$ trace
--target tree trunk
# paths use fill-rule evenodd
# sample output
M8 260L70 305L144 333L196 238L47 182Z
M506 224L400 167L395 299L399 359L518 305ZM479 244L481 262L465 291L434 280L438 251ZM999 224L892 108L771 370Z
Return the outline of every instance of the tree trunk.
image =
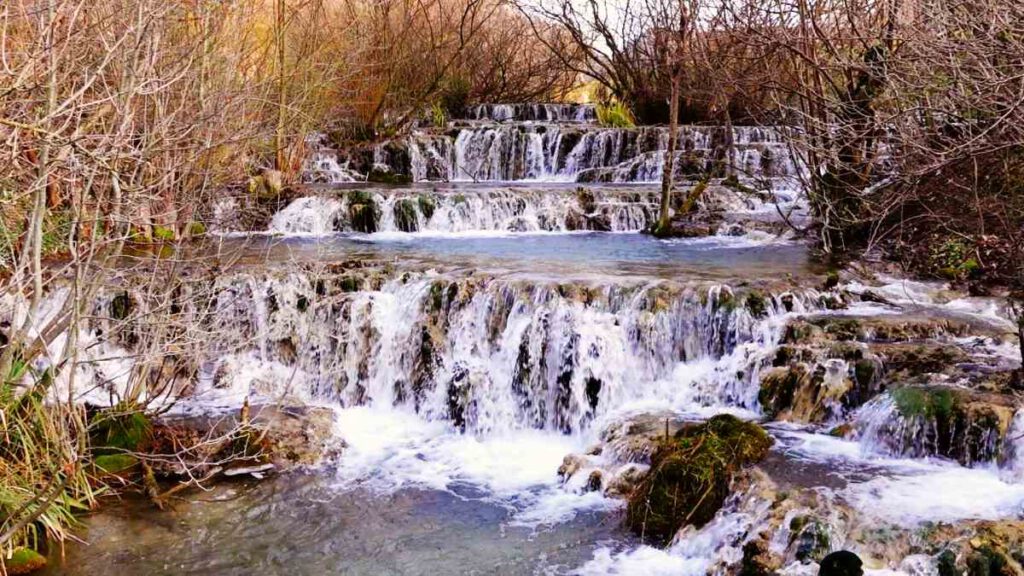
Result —
M654 231L656 236L665 236L669 234L670 228L671 206L671 196L673 185L674 162L676 153L678 134L679 98L680 84L680 75L677 73L672 76L669 107L669 139L663 166L660 212L658 223Z
M277 122L275 134L275 168L283 173L286 169L285 130L286 86L285 79L286 50L285 41L285 0L277 0L275 6L275 32L277 49L278 79L278 91Z

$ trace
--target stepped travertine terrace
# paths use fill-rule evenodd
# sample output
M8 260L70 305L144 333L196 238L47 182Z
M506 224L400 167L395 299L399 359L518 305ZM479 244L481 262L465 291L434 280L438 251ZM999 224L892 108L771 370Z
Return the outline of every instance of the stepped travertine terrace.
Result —
M338 183L366 178L392 180L458 182L502 181L659 182L669 139L666 127L607 128L597 125L593 108L582 105L516 105L482 105L469 109L466 120L452 119L446 127L419 127L410 135L373 145L335 151L321 135L312 139L317 152L305 169L307 182ZM678 178L733 175L749 179L797 178L801 166L784 140L785 128L740 126L724 127L684 126L679 132L675 171Z
M333 432L345 447L324 472L312 472L316 502L344 500L337 511L316 507L316 522L358 522L378 540L406 526L348 501L383 499L400 508L444 498L426 522L469 527L458 539L484 538L499 524L515 541L485 544L528 549L538 532L566 542L596 525L613 531L577 539L557 566L541 551L529 561L556 574L731 574L754 563L788 575L810 574L829 551L853 548L902 574L935 574L947 550L962 565L992 525L1011 525L1024 511L1024 407L1012 372L1019 364L1006 315L996 300L951 293L947 286L841 272L827 275L789 225L806 217L795 163L776 128L684 128L681 137L679 197L699 186L705 187L694 208L708 224L692 237L660 240L644 234L658 216L664 128L601 129L590 106L515 104L476 106L444 128L429 128L361 150L337 151L320 136L303 185L270 202L228 194L216 204L213 233L183 254L200 262L169 286L147 283L159 271L124 271L95 295L78 341L83 356L72 385L89 405L115 404L140 373L151 379L150 399L180 418L222 417L246 406L322 407L336 415ZM774 443L765 460L737 474L707 524L682 529L658 549L614 527L626 501L659 464L659 446L723 413L764 426ZM247 538L255 546L310 519L287 514ZM251 504L257 510L288 503L308 488L288 487ZM332 545L347 528L313 537L314 545ZM170 338L176 346L154 351L147 344ZM178 551L201 567L205 561L187 549ZM432 534L437 546L448 546L450 535Z

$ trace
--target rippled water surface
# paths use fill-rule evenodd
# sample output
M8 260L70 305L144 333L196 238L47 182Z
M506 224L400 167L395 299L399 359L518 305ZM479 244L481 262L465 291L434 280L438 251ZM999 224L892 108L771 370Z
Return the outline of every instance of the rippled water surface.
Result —
M295 576L329 574L380 575L510 574L519 575L565 573L588 560L599 543L627 546L630 539L619 530L617 513L584 513L569 522L538 528L509 525L510 508L478 500L467 487L463 496L444 491L409 488L386 494L331 487L331 477L320 474L280 477L256 484L234 483L179 501L170 511L158 512L147 502L133 499L121 505L107 505L103 512L87 519L83 536L91 545L70 547L63 562L56 558L47 574L95 575L100 574L146 575L157 574L289 574Z
M391 233L387 234L341 234L324 237L272 237L226 238L206 245L204 253L207 257L252 264L264 262L328 262L352 259L375 259L406 266L431 267L441 269L472 269L563 278L601 275L613 279L624 274L690 280L758 279L808 275L817 268L809 262L807 247L800 243L775 240L768 236L712 237L697 239L661 240L637 233L456 234L440 235Z

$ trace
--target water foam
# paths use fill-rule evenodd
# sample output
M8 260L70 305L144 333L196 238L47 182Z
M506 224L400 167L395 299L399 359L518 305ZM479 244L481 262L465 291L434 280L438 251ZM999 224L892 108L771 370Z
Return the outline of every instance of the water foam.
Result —
M479 498L508 507L513 512L510 525L535 526L566 521L582 510L611 510L620 504L597 493L578 493L561 490L556 472L565 454L580 450L584 444L584 437L563 435L556 432L528 429L476 435L460 433L444 421L427 421L408 410L364 406L339 410L337 431L347 444L344 465L338 468L338 482L341 487L359 486L376 490L391 491L404 488L416 488L449 491L465 497Z
M866 517L905 527L913 527L924 522L953 522L962 520L1014 518L1024 513L1024 484L1002 477L999 468L993 467L964 468L953 462L936 459L911 459L884 456L863 447L860 443L807 432L776 431L785 443L785 449L790 456L830 464L839 475L848 479L848 483L838 495Z

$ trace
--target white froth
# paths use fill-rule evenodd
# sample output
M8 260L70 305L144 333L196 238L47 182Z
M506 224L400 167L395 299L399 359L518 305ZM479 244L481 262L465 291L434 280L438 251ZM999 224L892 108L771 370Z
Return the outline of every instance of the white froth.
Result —
M342 486L358 485L379 490L390 491L402 488L422 488L466 493L465 487L481 492L479 497L509 507L513 513L511 524L535 526L568 520L581 510L612 509L620 504L595 493L578 493L561 490L556 470L565 455L583 449L580 439L551 432L530 429L482 435L462 434L441 421L429 422L408 411L388 408L357 407L341 410L339 414L338 432L347 444L344 465L340 467L338 479Z

